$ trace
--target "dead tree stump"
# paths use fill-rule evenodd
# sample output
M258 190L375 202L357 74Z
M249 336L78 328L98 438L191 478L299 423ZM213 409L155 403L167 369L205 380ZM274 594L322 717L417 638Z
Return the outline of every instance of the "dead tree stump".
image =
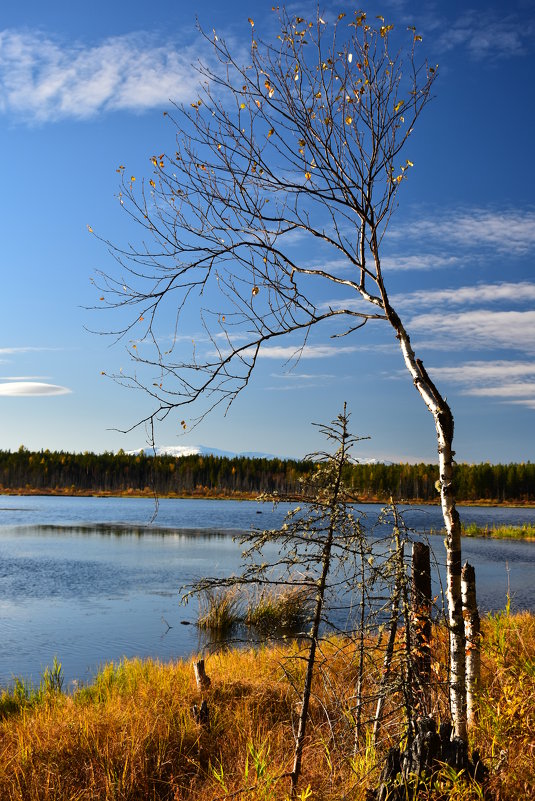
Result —
M207 675L205 671L205 666L204 659L201 659L193 663L193 667L197 686L200 691L204 691L208 689L211 683L210 679Z
M413 665L415 684L416 711L421 715L429 714L430 704L431 650L431 609L432 603L431 584L430 549L428 544L414 541L412 553L412 616L414 635L414 658Z
M481 761L478 752L473 752L471 760L468 755L468 747L466 741L458 737L451 738L453 728L451 723L442 723L438 732L435 721L428 716L417 720L416 733L409 747L402 753L399 748L393 748L388 752L377 789L368 793L368 797L376 801L405 801L409 798L416 798L419 791L431 777L445 765L483 785L490 773Z

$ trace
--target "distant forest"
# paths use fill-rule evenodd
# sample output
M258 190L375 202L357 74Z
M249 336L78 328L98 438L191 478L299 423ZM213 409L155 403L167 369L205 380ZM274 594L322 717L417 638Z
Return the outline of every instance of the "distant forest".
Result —
M42 451L32 452L22 447L17 452L0 451L0 492L79 494L148 494L213 497L253 497L263 492L295 493L299 486L299 480L315 469L314 463L307 461L236 457L230 458L207 455L194 455L181 457L165 456L130 455L123 452L97 454ZM346 480L361 500L385 500L438 501L436 484L439 469L433 464L380 464L356 464L348 468ZM527 503L535 501L535 463L528 462L519 464L458 464L455 473L457 500L462 501L511 502Z

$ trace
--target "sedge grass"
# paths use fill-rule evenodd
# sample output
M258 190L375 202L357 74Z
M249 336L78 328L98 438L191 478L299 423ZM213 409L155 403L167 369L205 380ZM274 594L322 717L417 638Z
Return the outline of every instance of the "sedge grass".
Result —
M199 613L197 621L198 627L212 634L222 636L229 635L234 627L241 621L242 617L240 610L241 606L237 587L223 588L205 589L199 596Z
M9 801L215 801L233 793L252 801L286 801L293 754L292 726L296 718L296 688L302 681L304 661L297 641L278 646L218 652L205 659L212 686L203 694L210 708L210 726L206 729L197 725L189 709L201 700L190 661L167 663L133 660L105 667L93 683L68 696L56 687L33 695L15 686L0 697L0 799ZM489 791L494 798L518 801L533 797L535 782L535 617L526 613L515 615L507 609L483 622L483 669L478 718L471 734L471 743L491 770ZM333 737L344 722L340 712L353 693L356 675L351 643L335 638L322 644L322 671L318 671L303 762L303 777L298 796L313 801L338 801L343 797L364 801L367 787L376 786L382 750L374 751L368 736L358 757L353 756L349 726L347 749L338 751L340 741ZM481 799L481 788L463 781L446 769L419 797L423 799L462 801ZM322 680L329 668L330 682Z
M256 629L261 633L292 632L302 629L310 619L313 611L314 599L308 586L290 585L285 587L265 589L258 594L250 598L244 618L244 623Z
M528 523L518 526L507 525L499 526L479 526L474 523L462 526L462 532L463 536L472 537L488 537L500 539L535 539L535 524Z

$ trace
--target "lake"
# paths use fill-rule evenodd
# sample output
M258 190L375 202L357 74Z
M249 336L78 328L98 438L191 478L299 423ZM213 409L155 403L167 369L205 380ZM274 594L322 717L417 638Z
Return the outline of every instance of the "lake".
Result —
M38 683L43 670L58 656L67 683L89 681L100 665L126 657L153 657L166 660L189 655L203 648L195 625L182 625L195 620L195 606L179 606L179 587L202 576L227 576L240 570L240 548L231 535L254 528L279 527L289 506L234 501L161 499L153 524L154 500L130 498L0 497L0 685L9 684L15 676ZM514 608L535 610L535 542L463 539L463 557L476 566L479 608L494 612L504 606L509 585ZM462 521L481 525L520 524L535 521L534 509L459 507ZM442 521L439 507L407 507L403 513L406 525L418 531L441 528ZM367 505L361 507L370 526L376 521L381 506ZM445 558L441 536L431 540L439 563Z

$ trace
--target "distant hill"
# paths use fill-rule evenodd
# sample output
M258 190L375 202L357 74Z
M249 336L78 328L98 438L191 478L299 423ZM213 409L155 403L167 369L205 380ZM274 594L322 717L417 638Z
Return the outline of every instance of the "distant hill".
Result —
M162 445L164 446L148 447L127 451L128 455L137 455L141 453L147 456L170 456L178 458L195 455L212 456L232 459L236 458L265 459L271 460L276 459L289 460L290 457L276 455L268 453L251 451L241 452L235 452L219 449L211 446L203 445ZM358 463L367 465L386 464L392 464L392 462L376 459L372 457L366 458L358 458Z
M220 449L204 445L167 445L162 446L158 446L154 449L150 447L141 448L126 452L130 455L135 455L142 453L148 456L165 456L182 457L196 455L222 457L231 459L239 457L245 458L268 459L285 459L289 457L282 457L267 453L259 452L234 452Z

